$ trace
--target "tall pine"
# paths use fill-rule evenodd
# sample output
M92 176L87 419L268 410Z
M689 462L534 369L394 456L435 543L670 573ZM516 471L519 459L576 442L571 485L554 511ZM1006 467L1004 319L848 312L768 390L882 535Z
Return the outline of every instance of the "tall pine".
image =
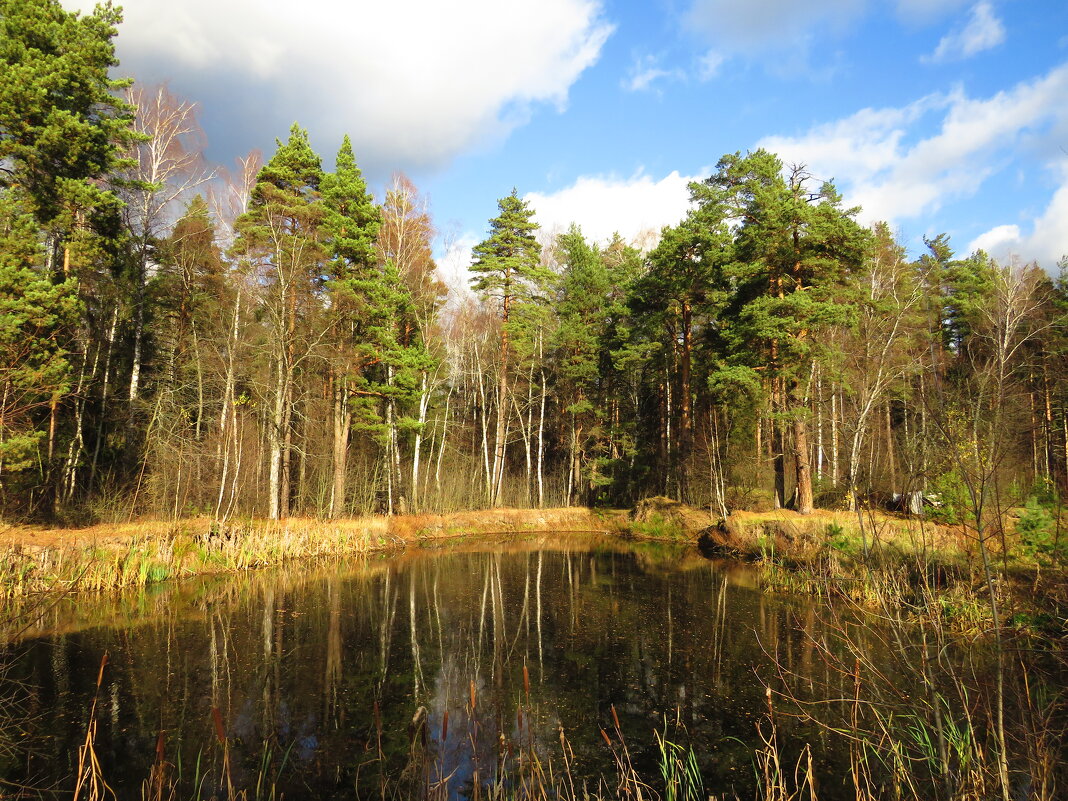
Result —
M475 260L470 269L473 274L471 285L476 292L498 304L501 327L498 371L497 408L494 459L486 493L492 505L500 506L506 463L509 374L509 336L513 306L536 297L552 275L540 265L540 248L535 237L534 210L513 191L498 202L498 215L490 220L489 236L473 249Z
M830 181L813 187L813 179L802 166L786 169L778 158L762 149L743 157L738 154L724 156L708 183L710 189L721 193L738 225L735 235L735 260L732 265L732 337L738 364L762 371L771 394L776 501L786 503L785 460L787 426L795 478L794 507L805 515L813 509L807 397L814 364L824 351L821 333L832 326L850 323L854 310L841 294L851 274L864 262L870 235L854 219L858 210L842 208L840 197Z
M288 516L290 505L295 410L298 399L297 373L305 367L321 337L321 304L318 299L325 258L322 227L324 208L319 194L322 172L320 158L311 148L306 131L294 124L285 143L279 141L276 153L260 172L251 195L249 210L237 220L234 255L247 261L257 271L263 290L261 313L267 328L270 378L266 404L270 410L266 425L269 456L268 514L272 520Z

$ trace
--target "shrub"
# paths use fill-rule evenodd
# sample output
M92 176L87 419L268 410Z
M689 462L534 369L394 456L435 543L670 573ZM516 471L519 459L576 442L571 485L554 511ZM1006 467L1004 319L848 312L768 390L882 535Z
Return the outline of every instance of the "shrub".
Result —
M939 477L933 483L932 490L937 495L941 505L930 510L929 516L933 521L948 525L955 525L964 523L969 518L970 500L966 485L958 473L954 470Z
M1022 547L1027 554L1037 559L1049 559L1061 561L1068 557L1068 544L1062 540L1050 509L1042 503L1038 497L1033 495L1028 498L1022 514L1017 522L1016 527Z

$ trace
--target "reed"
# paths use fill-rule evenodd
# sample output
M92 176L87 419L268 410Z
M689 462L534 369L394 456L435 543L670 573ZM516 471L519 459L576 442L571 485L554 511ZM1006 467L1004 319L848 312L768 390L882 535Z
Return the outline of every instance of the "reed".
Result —
M115 794L104 778L102 769L95 750L95 743L97 731L97 707L104 676L104 672L108 662L108 653L104 652L100 665L94 693L91 703L85 737L81 746L79 746L75 786L72 800L100 801L109 796L116 798Z
M222 524L204 517L179 521L150 521L71 530L7 532L0 548L0 600L25 599L38 593L60 590L98 592L149 585L174 578L256 569L301 560L327 561L363 557L375 552L471 534L488 533L501 537L538 532L581 531L606 533L610 528L584 508L531 510L499 509L441 515L377 516L331 520L292 518L280 521L248 520Z

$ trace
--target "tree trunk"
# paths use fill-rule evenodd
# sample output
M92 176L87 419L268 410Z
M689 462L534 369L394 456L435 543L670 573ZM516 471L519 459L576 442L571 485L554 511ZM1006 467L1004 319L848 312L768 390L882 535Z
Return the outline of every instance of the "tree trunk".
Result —
M547 394L544 369L541 371L541 394L538 429L537 472L538 502L538 508L544 508L544 483L543 479L544 451L544 431L546 398Z
M274 400L270 424L267 428L267 442L269 453L269 476L268 480L269 506L268 516L272 520L280 519L283 513L281 501L283 482L283 449L285 438L284 425L285 427L286 383L284 361L284 355L278 361Z
M805 515L810 514L813 510L813 495L807 424L800 416L795 416L793 420L793 454L795 466L796 493L795 498L796 511Z
M504 465L506 444L505 433L505 423L507 419L507 400L508 392L507 369L507 334L502 332L501 361L498 390L496 427L494 449L493 476L493 490L491 494L491 506L498 507L501 503L501 488L503 484Z
M332 471L333 477L330 510L331 517L336 518L343 516L346 508L346 492L347 462L351 421L351 411L349 407L347 379L341 375L335 375L333 385L333 448Z
M134 401L138 398L142 357L142 347L144 332L145 276L145 251L148 243L142 241L140 245L140 252L137 264L137 283L135 291L133 320L134 326L133 354L129 390L129 400Z
M823 481L823 466L825 457L824 436L824 409L822 387L822 370L818 370L816 378L816 398L817 420L816 473L817 481Z
M227 359L222 408L219 421L219 443L216 450L217 458L223 462L219 479L219 490L216 503L215 514L217 520L226 519L221 513L230 464L231 452L229 440L233 439L236 450L237 445L235 384L236 380L235 361L235 353L239 336L239 320L242 296L239 288L235 301L234 315L230 335L230 340L227 344ZM232 419L234 425L228 428L228 419ZM236 492L236 482L232 491Z
M446 402L442 421L440 439L437 458L435 468L435 485L438 496L438 502L439 508L442 504L440 476L441 478L441 469L446 440L449 424L449 409L453 387L450 385L446 398Z
M116 338L118 317L118 308L116 304L106 339L106 349L104 365L100 415L98 419L97 434L86 491L91 492L94 483L100 451L105 434L105 421L107 412L110 387L110 371L114 343Z
M772 401L771 435L771 446L774 470L774 482L775 508L784 508L786 501L785 455L783 424L781 417L784 405L782 386L782 379L773 378Z
M421 501L419 496L420 478L420 462L422 442L423 438L422 433L425 424L430 394L428 387L428 374L423 370L421 377L420 392L418 406L419 411L418 422L414 437L412 460L411 491L411 512L418 512Z

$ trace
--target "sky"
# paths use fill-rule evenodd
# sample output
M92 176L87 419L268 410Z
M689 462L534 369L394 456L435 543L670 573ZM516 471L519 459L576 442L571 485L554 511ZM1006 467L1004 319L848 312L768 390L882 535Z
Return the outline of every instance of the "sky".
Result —
M269 158L294 121L301 123L329 168L344 133L350 134L359 165L379 198L394 171L404 171L428 197L440 237L435 250L451 281L460 281L472 246L485 237L498 199L515 189L530 202L544 231L563 231L574 221L590 239L605 240L615 231L632 240L678 222L687 211L689 182L708 177L723 154L765 148L836 186L864 223L886 220L913 257L924 251L923 238L945 232L961 256L980 247L1002 261L1037 262L1052 273L1068 250L1068 0L489 0L301 0L123 0L125 18L116 41L121 74L146 83L166 82L173 93L199 104L210 159L225 166L255 147ZM92 0L62 0L87 11Z

